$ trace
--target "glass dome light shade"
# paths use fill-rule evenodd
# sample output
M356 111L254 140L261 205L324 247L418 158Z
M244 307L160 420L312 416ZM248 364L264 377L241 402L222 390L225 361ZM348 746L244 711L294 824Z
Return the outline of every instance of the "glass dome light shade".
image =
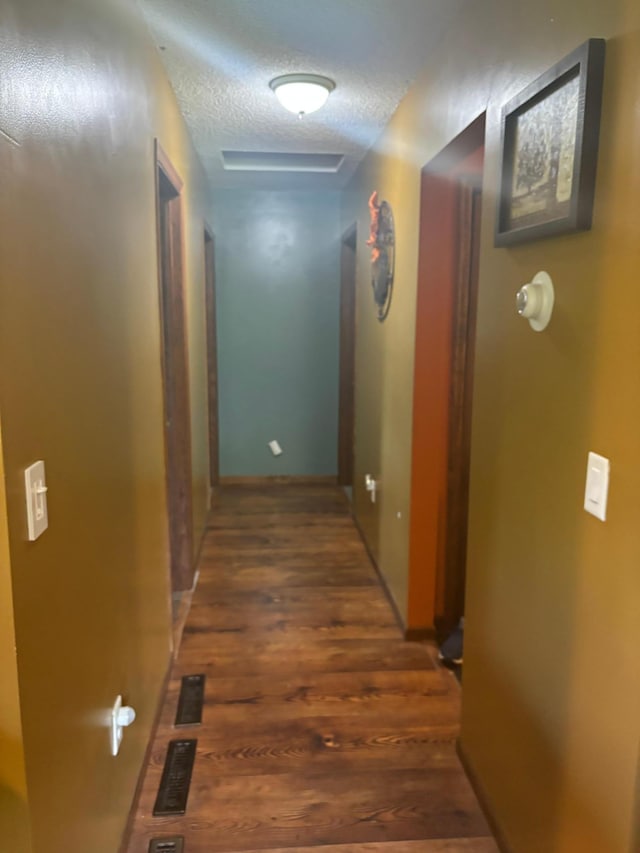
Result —
M284 108L298 116L302 116L319 110L326 102L331 91L335 90L335 83L328 78L309 74L292 74L279 77L271 81L269 85Z

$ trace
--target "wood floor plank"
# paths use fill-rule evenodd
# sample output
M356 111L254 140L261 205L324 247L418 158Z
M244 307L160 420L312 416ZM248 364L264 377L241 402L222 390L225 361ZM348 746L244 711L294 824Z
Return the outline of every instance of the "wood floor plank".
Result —
M244 853L318 853L318 849L322 853L500 853L493 839L484 837L470 838L444 839L400 842L386 842L367 844L331 845L320 847L293 847L263 850L244 851ZM193 847L193 853L205 853L205 848Z
M497 849L455 753L460 703L459 687L450 673L436 666L433 648L405 641L353 523L344 494L337 487L297 486L229 487L217 491L199 566L201 574L172 674L140 796L128 853L147 853L150 838L184 834L188 853L308 853L317 848L330 853L495 853ZM173 724L182 674L207 675L202 725L178 733L199 738L186 816L155 818L151 815L169 740L177 736Z
M459 711L458 702L452 699L449 682L452 677L448 671L412 671L321 673L275 678L271 675L218 678L209 682L205 697L203 721L219 728L247 721L254 726L257 713L261 722L275 723L312 717L355 717L362 721L371 718L386 722L394 719L396 726L453 724L457 722ZM169 722L174 718L182 679L174 677L169 685L162 720Z
M319 588L264 590L253 592L221 592L206 603L194 602L186 628L186 633L239 631L266 635L289 630L331 632L335 635L352 636L354 628L379 633L378 629L398 630L397 623L385 597L376 586L349 588Z
M253 557L226 561L224 565L217 565L214 558L203 556L201 566L207 570L210 559L213 566L212 576L201 582L203 590L210 589L215 592L255 590L301 587L335 587L376 586L376 581L365 561L347 563L335 561L323 566L309 560L289 561L284 565L274 562L270 565L262 558Z
M210 611L215 619L215 609L225 609L250 610L255 607L264 610L289 611L294 612L298 609L311 610L314 620L319 621L326 612L341 607L352 606L356 608L369 607L386 608L385 621L396 621L389 618L389 608L387 599L378 586L333 587L307 585L303 589L283 587L276 590L241 590L214 589L207 600L202 601L200 597L193 603L190 614L196 617L200 611Z
M207 529L220 531L250 529L263 529L272 528L278 531L288 527L308 528L319 534L326 530L328 522L327 513L322 514L317 512L272 512L262 513L257 522L255 514L223 513L213 514ZM351 530L352 520L344 512L341 504L331 516L330 523L333 529L339 528L346 531ZM212 543L204 543L208 546Z
M277 848L243 851L243 853L499 853L499 849L492 838L485 837L444 839L396 842L364 843L315 846ZM205 837L190 839L189 849L185 853L209 853L208 841ZM147 853L147 847L136 848L135 853Z
M235 674L278 677L288 673L349 672L435 668L432 659L424 645L404 642L397 638L398 632L391 631L391 637L342 638L306 635L304 647L300 642L300 637L290 632L267 638L246 637L240 634L229 634L224 637L224 643L213 641L209 633L202 632L194 633L191 627L187 626L177 663L176 674L187 674L195 664L210 678L231 676Z
M453 837L486 833L486 826L468 786L461 784L453 750L450 761L433 773L422 770L390 770L384 774L364 773L284 774L276 775L213 777L205 761L196 761L189 802L189 827L191 836L203 831L208 834L211 853L219 853L282 846L293 846L303 840L308 844L329 844ZM144 822L147 830L157 825L165 832L177 833L185 824L184 818L147 818Z
M189 613L195 620L200 614L209 615L215 623L218 617L223 618L232 610L255 615L276 613L283 615L300 613L315 623L332 619L335 613L351 608L360 620L363 616L362 609L375 608L377 616L392 624L397 623L389 611L388 603L385 596L377 586L367 586L345 587L307 586L302 589L285 587L274 590L219 590L211 594L210 601L195 600Z
M456 767L455 742L457 735L456 721L446 720L426 726L415 724L411 726L393 718L387 722L352 718L311 718L276 724L267 720L251 727L223 727L217 732L213 725L208 728L214 732L200 735L198 739L198 760L203 772L209 771L214 777L276 775L295 772L304 773L341 773L348 762L351 771L385 773L392 769L421 769L425 772L438 772L445 766ZM159 744L153 752L151 761L159 781L162 772L167 745Z

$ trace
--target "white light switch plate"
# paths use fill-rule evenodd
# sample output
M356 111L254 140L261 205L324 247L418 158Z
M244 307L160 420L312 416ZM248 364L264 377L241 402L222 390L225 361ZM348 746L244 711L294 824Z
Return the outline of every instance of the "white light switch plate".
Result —
M606 517L610 470L610 463L608 459L590 451L588 458L584 505L585 510L604 522Z
M115 757L119 752L123 737L124 728L132 724L136 718L136 713L132 707L123 705L122 695L118 695L112 708L110 714L110 739L111 755Z
M119 721L119 716L122 705L122 697L120 694L116 699L110 714L110 737L111 755L115 757L118 755L123 736L123 728Z
M31 542L35 540L48 528L47 488L46 483L44 461L38 461L25 470L25 493L27 509L28 537Z

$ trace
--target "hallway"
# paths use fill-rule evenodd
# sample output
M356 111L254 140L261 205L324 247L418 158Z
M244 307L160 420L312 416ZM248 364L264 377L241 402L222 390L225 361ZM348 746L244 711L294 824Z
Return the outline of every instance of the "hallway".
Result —
M151 838L184 835L186 853L219 853L235 851L293 852L322 847L329 853L493 853L497 850L455 753L460 698L458 684L448 671L437 668L426 645L405 643L349 513L349 506L340 489L322 486L283 486L266 488L226 487L216 495L200 561L200 578L169 685L127 853L146 853ZM169 740L178 737L199 739L186 816L158 818L151 816ZM181 676L203 672L207 674L203 725L175 730L173 724Z

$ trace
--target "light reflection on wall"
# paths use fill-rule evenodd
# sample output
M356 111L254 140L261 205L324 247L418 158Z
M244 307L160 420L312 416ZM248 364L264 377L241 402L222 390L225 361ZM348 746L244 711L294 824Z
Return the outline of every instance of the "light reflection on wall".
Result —
M104 142L117 146L122 134L133 122L133 114L139 118L148 112L146 93L142 88L127 86L117 51L108 63L98 65L88 49L72 53L61 48L54 40L47 42L11 34L4 37L4 49L0 54L0 102L2 106L0 129L19 143L46 138L49 143L60 141L80 143L87 135L101 133Z

